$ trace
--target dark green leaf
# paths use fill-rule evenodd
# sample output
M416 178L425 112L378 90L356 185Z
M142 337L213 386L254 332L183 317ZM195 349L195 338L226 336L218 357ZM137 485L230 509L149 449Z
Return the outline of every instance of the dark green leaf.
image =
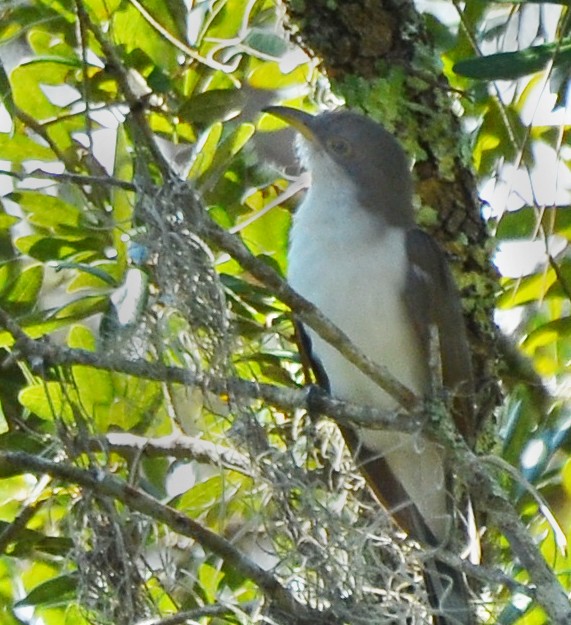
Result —
M484 80L511 80L537 72L543 69L553 60L553 66L568 65L571 61L571 41L567 39L560 42L544 44L539 46L535 46L516 52L499 53L482 57L467 59L454 64L453 72L470 78Z
M18 238L15 242L16 247L23 253L42 261L59 260L68 258L82 252L94 254L101 246L99 240L88 237L48 237L44 235L30 235Z
M48 536L38 531L24 528L19 530L16 534L12 546L9 551L10 556L17 557L26 557L31 555L35 551L40 551L51 555L64 556L73 548L73 541L69 538L54 536ZM11 528L11 524L4 521L0 521L0 535Z
M496 231L496 237L503 240L530 239L541 234L542 230L548 235L557 233L566 236L571 236L571 206L561 206L540 210L534 207L527 206L520 209L504 213L500 219Z
M245 44L254 50L270 57L278 58L284 55L288 49L288 45L284 38L277 35L269 31L251 30L244 41Z
M37 298L42 287L44 274L44 269L42 265L34 265L27 268L20 273L8 292L3 294L4 305L12 312L21 313L28 312L34 308L37 303Z
M240 90L236 89L214 89L194 96L179 109L178 115L182 120L209 125L217 121L224 121L233 117L239 113L244 105L245 99L244 93Z
M156 93L167 93L173 90L173 85L170 77L158 67L154 67L147 79L147 83L152 90Z
M77 229L81 225L82 212L76 207L68 203L57 197L38 192L28 191L19 191L8 194L8 198L19 205L28 215L28 221L34 225L56 231L63 226L73 229Z
M15 604L15 607L38 606L47 606L64 605L70 601L75 595L78 583L78 577L76 573L70 573L53 578L35 587L26 597Z

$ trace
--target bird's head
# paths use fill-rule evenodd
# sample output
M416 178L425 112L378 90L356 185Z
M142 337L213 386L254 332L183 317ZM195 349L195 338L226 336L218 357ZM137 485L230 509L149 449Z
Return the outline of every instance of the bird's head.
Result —
M407 157L397 140L381 125L360 114L346 110L322 113L315 116L300 110L281 106L271 106L264 111L287 122L300 133L299 152L303 166L311 173L313 185L354 184L356 195L363 206L373 211L382 211L386 220L391 224L411 226L414 222L412 208L412 183Z

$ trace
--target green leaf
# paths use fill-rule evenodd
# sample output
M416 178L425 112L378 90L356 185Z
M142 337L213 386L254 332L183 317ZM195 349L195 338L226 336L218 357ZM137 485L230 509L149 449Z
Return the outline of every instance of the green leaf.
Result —
M90 12L95 18L98 21L106 21L110 19L114 11L118 10L123 0L90 0L87 4Z
M8 194L7 198L18 204L28 215L28 221L34 225L55 231L79 229L82 221L82 214L81 210L57 197L38 192L30 191L19 191Z
M71 322L80 321L95 314L105 312L110 304L107 296L88 296L76 300L55 310L37 312L23 316L18 319L19 324L31 338L38 338L63 327L69 326ZM14 339L8 331L0 331L0 347L5 347L13 345Z
M554 320L550 322L543 324L539 327L528 334L521 346L527 353L531 353L538 348L562 339L567 339L571 334L571 317L566 317Z
M241 236L255 255L261 254L269 256L277 265L281 274L285 273L287 243L289 230L291 222L291 215L288 210L278 207L276 207L251 223L241 230Z
M157 0L148 0L144 4L147 15L143 14L138 8L130 4L122 3L121 8L113 13L111 27L111 32L115 43L123 48L128 55L139 52L138 61L133 68L152 71L153 66L164 69L168 75L174 75L178 68L177 56L179 52L160 32L156 25L164 28L177 38L180 38L175 23L170 19L168 4ZM149 61L147 69L143 67L141 61L145 56Z
M108 296L87 296L75 300L65 305L58 309L52 314L54 319L65 319L69 321L74 320L80 320L97 313L104 312L109 304Z
M40 61L35 60L24 63L13 70L10 77L14 102L20 109L39 120L60 115L63 109L67 109L51 102L42 89L42 85L62 85L66 84L69 74L81 68L81 64L69 59L62 59L58 58Z
M0 133L0 152L2 159L9 160L15 166L20 166L25 160L55 161L56 157L53 151L48 147L41 145L28 136L18 134L13 136L6 133Z
M107 431L110 427L115 426L127 431L134 431L144 432L152 423L154 427L158 423L157 412L162 404L163 394L160 384L131 376L114 374L113 379L115 390L115 397L107 412L106 422L97 423L101 431Z
M73 547L73 541L68 538L56 536L47 536L41 532L25 528L18 530L17 534L9 551L10 556L23 558L33 556L34 552L40 551L40 552L56 556L66 556ZM11 527L10 523L4 521L0 521L0 535Z
M224 139L222 143L217 148L211 163L203 176L201 176L197 185L203 193L205 185L207 191L212 185L212 181L218 179L223 172L228 166L233 157L244 147L255 132L255 126L249 124L242 124L232 131L230 135Z
M228 120L237 115L242 109L245 103L245 96L243 90L233 89L213 89L193 96L192 98L182 105L178 112L178 117L185 121L210 125L215 122Z
M68 348L94 352L96 348L96 340L91 330L82 325L73 325L70 330L67 341Z
M35 58L28 62L51 60L55 62L65 59L67 63L77 64L78 69L81 65L74 49L63 40L54 36L53 32L39 28L35 28L28 34L28 42L30 46L35 54Z
M209 603L215 602L217 598L217 592L220 586L221 582L225 575L225 574L216 567L207 562L203 562L200 566L198 573L198 577L200 584L201 591L205 594L206 598Z
M199 150L195 153L193 162L188 175L189 180L196 180L208 170L215 156L215 151L222 134L223 125L220 123L216 123L201 137Z
M1 401L0 403L0 435L5 433L9 431L9 426L5 416L4 410ZM0 533L1 535L1 530Z
M516 280L507 280L503 292L499 297L497 301L497 307L501 309L507 309L528 303L540 301L544 298L549 288L555 283L557 278L554 271L551 268L546 271Z
M101 247L101 242L93 238L76 236L58 237L48 236L41 234L35 234L17 238L14 243L18 250L25 254L44 262L69 258L80 253L84 253L88 256L100 256L98 251ZM84 260L87 260L84 255Z
M147 78L147 83L154 93L168 93L173 91L173 84L171 79L168 74L164 72L159 68L155 67L151 72Z
M568 299L571 288L571 259L564 259L558 265L557 274L552 267L545 268L541 266L537 273L521 279L511 279L505 281L505 290L498 299L497 304L498 308L506 309L533 302L539 302L553 298L561 298Z
M20 273L7 293L4 293L2 298L5 305L12 311L20 314L30 311L37 303L37 299L43 283L44 269L42 265L34 265L27 268Z
M65 605L75 597L78 584L78 577L77 573L69 573L51 579L35 587L26 597L15 604L18 608L30 606L46 606Z
M17 223L20 222L20 218L4 213L0 213L0 231L7 230ZM1 207L1 201L0 204Z
M225 489L225 481L222 476L217 475L196 484L189 490L175 500L171 505L193 518L197 518L204 513L209 511L223 496Z
M45 383L27 387L20 392L18 397L21 404L23 406L45 421L51 421L55 418L60 419L73 419L73 412L68 399L63 390L61 383L57 382L45 382Z
M477 134L477 139L473 151L473 159L478 172L483 177L490 174L497 165L498 160L504 160L508 161L518 157L520 146L526 144L526 138L527 130L524 126L520 116L513 106L500 105L496 99L492 98L487 105L482 122ZM531 165L530 150L524 148L523 156L527 164Z
M307 83L309 78L309 73L306 65L300 65L290 72L284 73L278 62L264 62L257 67L248 75L248 83L253 87L257 89L272 90L280 89L297 85L302 85Z
M547 234L561 234L565 236L571 236L571 206L561 206L539 210L535 207L527 206L517 210L505 212L500 219L495 234L496 238L505 240L524 239L530 239L537 236L543 231Z
M284 38L266 30L262 31L262 30L251 29L243 42L255 51L260 52L265 55L276 58L283 56L288 51L288 44Z
M514 52L499 53L482 57L467 59L456 63L453 67L453 72L470 78L484 80L511 80L543 70L553 59L553 66L568 65L571 61L571 40L564 39L559 42L530 47L520 51Z
M106 431L108 427L108 411L115 398L114 387L111 373L88 366L75 365L71 368L73 384L84 411L94 422L97 431ZM68 346L72 349L79 349L93 352L96 348L96 341L92 332L86 326L75 324L71 329L68 336Z
M37 2L26 4L20 4L3 2L3 5L9 5L2 8L2 19L0 19L0 42L5 42L14 40L21 36L31 28L49 21L50 26L54 32L65 26L65 20L63 20L50 8L41 5L44 3Z
M100 261L96 261L90 265L82 263L64 262L58 263L56 270L71 269L76 269L79 273L70 283L67 288L69 293L82 289L89 288L89 289L107 286L118 287L117 280L119 276L120 268L117 262Z

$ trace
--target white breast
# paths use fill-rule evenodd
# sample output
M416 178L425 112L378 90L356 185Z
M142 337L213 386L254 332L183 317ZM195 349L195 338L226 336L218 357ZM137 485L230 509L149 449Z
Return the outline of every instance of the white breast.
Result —
M367 355L378 363L386 366L397 379L421 396L428 391L429 371L402 298L407 272L407 261L404 230L382 226L381 220L362 209L354 209L355 197L335 170L324 176L320 171L319 180L328 180L330 184L317 188L312 186L296 213L291 234L288 261L288 280L294 289L316 305L332 321ZM416 435L371 430L360 434L365 445L383 455L437 536L444 538L449 522L445 492L444 468L440 448ZM333 395L353 402L389 409L395 407L396 402L336 350L310 330L314 354L320 359L328 376Z
M294 219L288 258L288 280L295 289L315 304L369 356L378 363L387 366L394 376L417 393L423 394L427 387L427 373L423 357L419 353L418 340L409 321L402 297L406 278L407 262L403 229L392 228L381 229L379 222L364 210L352 210L355 199L344 189L320 190L310 188ZM334 394L347 400L389 408L396 403L374 383L341 356L337 350L310 331L314 351L324 365Z

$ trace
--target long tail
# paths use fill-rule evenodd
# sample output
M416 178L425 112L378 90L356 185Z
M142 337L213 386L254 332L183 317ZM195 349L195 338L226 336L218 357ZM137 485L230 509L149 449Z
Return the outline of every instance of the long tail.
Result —
M430 604L433 610L433 621L435 625L474 625L474 617L470 606L465 579L460 572L435 558L431 558L424 563L424 577Z
M355 432L346 428L341 428L346 441L353 452L360 468L376 496L397 522L409 535L421 544L431 548L437 548L440 544L428 526L415 504L411 502L409 496L383 456L372 452L360 443ZM470 604L467 585L464 576L459 571L431 556L425 561L423 573L429 601L433 612L432 621L433 625L474 625L475 621Z

